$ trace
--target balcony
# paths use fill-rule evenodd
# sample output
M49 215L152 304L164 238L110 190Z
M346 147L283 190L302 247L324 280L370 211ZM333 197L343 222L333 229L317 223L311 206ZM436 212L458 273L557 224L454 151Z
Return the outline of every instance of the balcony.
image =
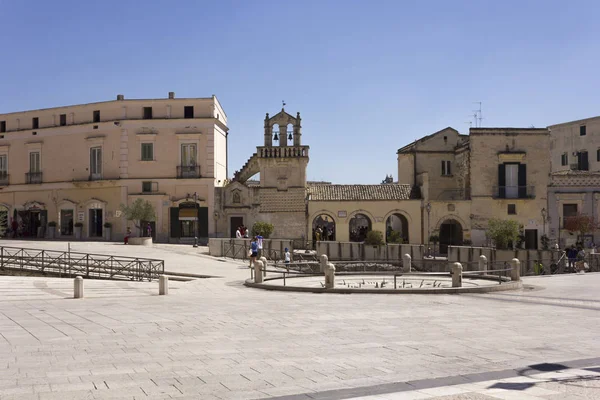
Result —
M0 187L9 185L9 174L6 172L0 172Z
M498 199L535 199L535 186L493 186L493 192L492 197Z
M26 184L38 184L42 183L42 172L30 172L26 173Z
M180 179L187 179L200 178L200 167L198 166L178 166L177 169L177 178Z

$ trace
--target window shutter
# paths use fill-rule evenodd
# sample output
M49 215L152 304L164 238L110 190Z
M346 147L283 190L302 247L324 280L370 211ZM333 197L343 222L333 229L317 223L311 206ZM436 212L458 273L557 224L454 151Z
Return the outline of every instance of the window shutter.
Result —
M199 224L198 228L199 238L208 238L208 225L209 221L208 216L208 208L206 207L199 207L197 208L198 212L198 224Z
M171 207L170 210L170 236L173 238L179 238L180 236L179 212L179 207Z
M445 161L441 161L441 174L444 175L445 175Z
M506 197L506 180L505 165L503 164L499 164L498 167L498 195L501 199Z
M519 164L518 171L519 198L526 198L527 196L527 190L526 169L526 164Z
M588 156L588 152L586 151L580 153L581 163L581 170L588 171L589 169Z
M449 161L447 161L447 175L451 175L451 162Z
M597 161L600 161L600 149L598 149L597 152Z

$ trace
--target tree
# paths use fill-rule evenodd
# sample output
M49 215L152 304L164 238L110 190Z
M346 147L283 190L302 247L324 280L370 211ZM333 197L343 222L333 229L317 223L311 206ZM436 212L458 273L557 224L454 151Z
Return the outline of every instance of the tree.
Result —
M517 221L510 220L490 219L488 223L488 228L486 233L489 238L493 240L498 249L507 249L509 245L517 242L520 234L520 227Z
M389 234L387 240L388 243L398 244L402 244L403 243L403 239L400 232L398 231L392 230Z
M266 222L255 222L252 228L252 237L261 235L264 239L269 238L272 233L275 227L271 224Z
M591 216L579 213L575 216L567 217L566 216L564 228L571 233L578 233L578 240L583 241L585 235L592 232L596 231L598 229L598 225Z
M380 231L374 230L376 231L371 231L367 232L367 233L364 243L368 245L378 246L381 245L385 244L383 237L383 233Z
M156 215L153 207L151 203L146 200L140 199L142 198L138 198L129 206L121 204L121 210L128 221L132 221L134 225L139 231L140 236L142 236L142 227L141 225L142 221L155 221Z

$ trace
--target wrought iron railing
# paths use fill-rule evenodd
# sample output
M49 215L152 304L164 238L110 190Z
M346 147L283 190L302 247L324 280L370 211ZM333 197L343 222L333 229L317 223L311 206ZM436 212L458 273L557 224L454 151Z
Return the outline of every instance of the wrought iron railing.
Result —
M493 189L492 197L496 198L507 199L530 199L535 198L535 186L494 186Z
M42 183L42 172L27 172L26 175L26 183L29 184L37 184Z
M180 179L195 178L199 178L200 176L200 166L178 166L177 169L177 178Z
M108 255L81 253L76 252L21 248L2 246L0 250L0 270L5 270L49 274L68 277L79 276L87 278L144 280L154 280L164 273L164 260Z

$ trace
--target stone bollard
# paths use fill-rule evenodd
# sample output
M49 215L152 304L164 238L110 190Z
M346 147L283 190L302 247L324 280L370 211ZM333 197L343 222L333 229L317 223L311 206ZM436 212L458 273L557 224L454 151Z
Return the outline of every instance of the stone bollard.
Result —
M266 268L267 270L267 261L266 257L262 256L258 259L263 262L264 267L263 272L263 276L266 277L267 273Z
M328 289L333 289L335 286L335 268L334 264L330 263L327 263L327 265L325 269L325 288Z
M410 255L409 254L405 254L403 257L403 272L407 272L410 273L411 271L411 264L412 260Z
M263 283L263 273L262 275L263 262L259 260L256 260L254 264L254 273L255 283Z
M515 258L514 257L511 261L511 281L519 281L520 279L520 272L521 268L519 259Z
M77 276L74 280L74 298L83 298L84 296L84 282L82 277L81 276Z
M160 276L159 277L159 295L168 295L168 283L169 281L168 276L162 275Z
M487 271L487 259L485 255L481 255L479 258L479 271Z
M328 257L326 254L322 254L320 257L320 272L323 273L325 272L328 265Z
M462 267L461 263L457 262L454 262L452 266L452 287L462 287Z

